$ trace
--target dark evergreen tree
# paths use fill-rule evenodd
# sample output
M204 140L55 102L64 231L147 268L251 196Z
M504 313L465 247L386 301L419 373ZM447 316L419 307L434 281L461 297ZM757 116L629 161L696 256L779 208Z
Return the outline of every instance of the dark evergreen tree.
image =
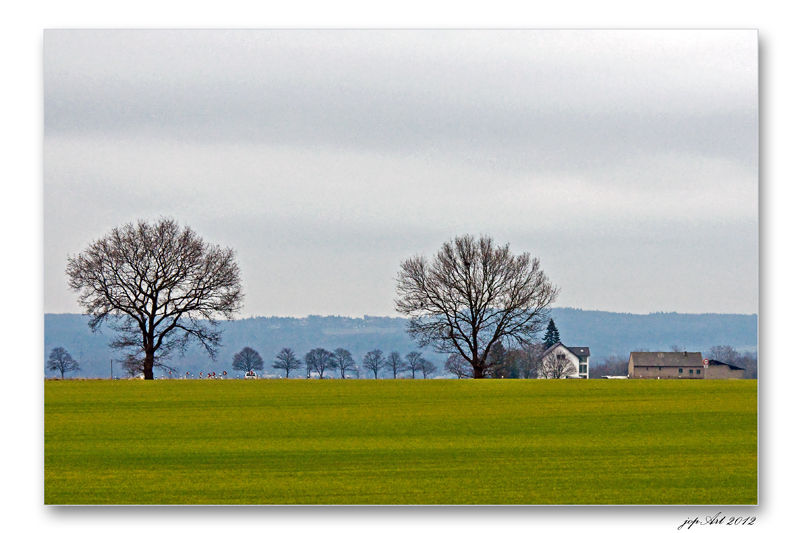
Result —
M501 379L518 378L518 373L516 370L516 363L514 357L505 348L501 343L497 343L492 348L489 355L490 368L489 375L495 379Z
M559 332L555 324L553 319L551 318L547 327L546 332L543 338L543 342L545 346L545 349L549 348L559 342L560 342L560 337Z

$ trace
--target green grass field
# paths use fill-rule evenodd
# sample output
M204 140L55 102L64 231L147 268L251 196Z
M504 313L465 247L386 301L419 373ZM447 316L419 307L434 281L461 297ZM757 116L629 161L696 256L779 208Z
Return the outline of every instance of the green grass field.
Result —
M757 503L757 381L490 380L382 380L138 381L45 381L45 504L674 504L737 505Z

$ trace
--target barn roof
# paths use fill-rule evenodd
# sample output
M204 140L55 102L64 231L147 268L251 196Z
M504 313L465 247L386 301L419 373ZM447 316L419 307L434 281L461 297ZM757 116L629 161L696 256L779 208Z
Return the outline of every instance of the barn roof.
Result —
M716 360L710 359L709 361L709 365L722 365L727 366L732 370L744 370L746 369L730 364L731 363L726 363Z
M703 358L701 352L631 352L629 358L633 360L634 366L657 366L676 367L703 366Z

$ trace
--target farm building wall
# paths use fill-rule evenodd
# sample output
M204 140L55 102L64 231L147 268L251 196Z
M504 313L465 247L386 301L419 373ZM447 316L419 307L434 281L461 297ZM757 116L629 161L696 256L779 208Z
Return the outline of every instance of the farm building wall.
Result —
M721 364L717 365L710 365L706 370L706 379L744 379L744 369L731 369L728 365Z
M635 379L705 379L705 371L702 366L687 366L681 367L659 366L633 366L632 373L629 365L629 377Z

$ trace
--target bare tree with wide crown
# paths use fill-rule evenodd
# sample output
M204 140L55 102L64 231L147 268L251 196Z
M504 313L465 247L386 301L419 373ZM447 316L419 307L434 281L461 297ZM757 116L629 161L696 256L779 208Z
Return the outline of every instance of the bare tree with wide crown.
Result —
M104 322L117 332L111 348L144 353L143 371L145 380L153 380L153 366L159 367L177 349L182 351L191 340L199 342L214 361L220 344L219 318L232 319L241 306L243 298L239 269L232 249L207 244L189 227L181 227L173 219L163 218L152 224L142 220L113 229L75 257L69 257L66 271L71 289L79 294L79 302L91 318L88 326L96 332Z
M540 268L539 260L526 253L513 255L508 246L496 246L490 237L465 235L446 242L431 260L421 256L412 257L401 264L397 284L399 298L395 300L397 311L410 318L407 332L423 346L430 345L439 352L448 354L457 353L472 366L474 379L484 378L492 363L489 354L494 345L501 342L510 347L528 345L543 328L547 319L549 306L554 303L559 291Z

